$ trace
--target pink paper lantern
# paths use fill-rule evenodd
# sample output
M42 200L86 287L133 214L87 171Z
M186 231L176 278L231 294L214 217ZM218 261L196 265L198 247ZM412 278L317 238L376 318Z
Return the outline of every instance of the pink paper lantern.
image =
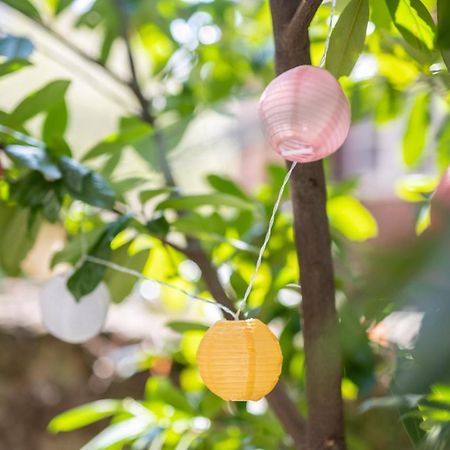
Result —
M347 137L351 121L351 115L349 103L337 80L326 70L308 65L302 65L287 71L277 77L267 86L260 100L260 112L271 144L275 151L287 160L305 163L321 159L336 151L343 143Z

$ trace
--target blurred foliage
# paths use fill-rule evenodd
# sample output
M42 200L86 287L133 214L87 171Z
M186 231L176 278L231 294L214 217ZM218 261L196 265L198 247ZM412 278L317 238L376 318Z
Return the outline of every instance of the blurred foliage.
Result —
M219 269L225 289L234 300L242 298L253 271L255 258L286 169L275 165L267 167L267 182L250 195L233 180L217 173L206 176L207 191L191 195L164 182L162 175L187 130L201 112L212 110L225 114L227 102L256 97L273 75L273 41L268 3L261 0L230 1L226 0L124 0L118 3L105 0L88 1L81 13L71 0L2 0L45 30L63 18L92 39L85 62L95 61L106 75L121 80L110 69L117 44L123 40L123 13L129 17L129 40L137 62L137 79L144 93L152 92L148 107L152 117L124 112L113 135L103 136L78 160L79 150L66 138L71 119L70 80L53 80L35 91L19 93L14 108L0 112L0 268L9 276L21 275L21 263L33 246L40 227L45 221L61 223L67 231L67 245L53 256L52 265L64 263L76 268L67 286L79 300L104 279L115 302L123 301L132 291L137 279L82 260L83 244L88 254L106 259L197 293L208 295L204 281L183 276L180 267L188 259L172 238L199 239L209 259ZM439 450L450 447L450 399L447 375L450 365L446 333L448 285L445 271L449 266L447 236L433 240L425 231L414 247L377 256L369 269L356 272L352 254L355 244L377 236L377 222L355 195L357 179L329 185L327 210L331 224L345 373L342 391L347 404L348 438L351 450L412 449L407 432L418 448ZM425 160L425 149L431 141L439 172L450 164L449 74L450 54L450 8L447 0L338 0L337 17L325 66L339 78L351 102L354 123L368 118L381 127L394 119L405 118L402 158L411 174L397 182L398 196L419 206L418 232L426 230L429 201L437 179L414 174ZM165 348L161 355L144 355L135 369L153 371L159 356L171 359L173 366L167 377L150 376L142 400L103 400L65 412L49 423L50 432L68 432L108 417L109 425L82 449L87 450L151 449L278 450L291 448L292 443L264 402L227 405L204 388L195 365L195 350L205 328L202 315L197 322L171 321L167 326L181 335L177 348ZM290 212L282 207L249 303L251 316L257 316L279 330L284 359L282 376L296 405L304 411L304 359L299 308L301 294ZM395 309L414 308L424 312L423 327L414 349L397 349L369 340L371 330ZM0 34L0 77L11 76L40 62L35 56L40 48L24 35ZM330 5L322 4L310 27L312 60L318 64L323 53ZM130 151L148 166L149 177L117 179L117 169L125 153ZM188 300L177 292L163 288L160 300L174 310ZM434 103L447 113L437 131L431 127ZM67 44L54 27L52 36ZM400 415L406 429L397 426Z

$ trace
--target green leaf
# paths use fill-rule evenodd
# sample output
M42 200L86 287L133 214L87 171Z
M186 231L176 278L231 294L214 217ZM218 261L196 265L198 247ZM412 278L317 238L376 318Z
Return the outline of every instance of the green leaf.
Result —
M106 271L105 266L88 261L85 261L81 267L72 274L67 283L67 287L77 300L79 300L94 290L102 280ZM105 260L109 260L111 255L111 243L115 236L126 227L131 218L130 214L119 217L115 222L108 224L99 239L89 251L88 254L95 257Z
M403 162L409 167L415 166L420 160L423 154L425 147L430 119L429 107L430 101L430 96L427 91L416 96L409 115L403 139Z
M112 446L125 443L135 439L150 429L153 422L152 418L150 414L147 416L133 417L133 418L116 423L108 427L81 448L81 450L110 450ZM121 445L119 448L123 448ZM114 447L115 450L118 447Z
M41 220L39 216L34 215L29 211L18 207L8 206L4 203L0 201L0 266L5 273L11 276L18 276L21 271L21 264L33 245L41 224Z
M28 38L9 35L5 35L7 36L0 38L0 55L5 56L8 60L16 59L20 59L25 60L33 53L34 47L33 43Z
M175 191L175 189L170 187L162 187L164 188L159 188L148 190L141 191L139 195L140 202L143 204L152 199L160 195L166 194L170 194L170 193Z
M338 78L344 75L349 75L364 47L366 33L369 16L369 0L351 0L345 8L333 30L330 41L325 67Z
M412 175L407 175L399 179L396 184L396 193L401 199L410 202L423 202L428 198L435 189L438 181L435 176L433 176L422 174L410 174Z
M36 211L40 210L48 221L53 222L59 220L59 213L62 205L63 197L63 192L61 189L61 184L57 182L49 182L38 171L32 171L17 179L10 182L10 198L23 207Z
M220 192L241 198L248 201L248 196L243 192L235 182L228 178L222 177L214 174L207 177L208 182L212 188L219 192Z
M444 121L439 130L437 136L437 162L439 167L441 171L446 169L450 164L450 115Z
M137 153L141 156L143 160L147 162L151 168L160 171L161 169L161 152L164 151L167 157L169 153L175 149L182 139L191 119L190 118L186 120L180 120L162 129L159 129L158 132L146 137L134 143L133 146Z
M377 236L378 230L377 223L369 211L355 198L348 196L338 196L330 199L327 203L327 212L332 226L349 239L355 241L363 241Z
M236 208L242 210L254 210L254 205L250 202L227 194L216 193L212 194L189 195L178 197L170 198L159 203L156 209L174 209L178 210L189 209L194 209L205 206L209 206L217 208L226 207Z
M69 6L71 5L72 1L73 0L47 0L47 2L51 5L49 5L52 9L54 13L54 14L58 15L59 14L63 11Z
M21 59L11 59L1 64L0 65L0 77L13 73L22 69L23 68L31 66L31 64L29 61Z
M64 412L52 419L48 426L49 431L53 433L66 432L78 429L118 413L122 410L122 402L119 400L100 400L77 407Z
M179 333L183 333L189 331L205 331L209 328L207 325L200 323L195 322L177 321L172 321L167 323L166 322L166 326L175 331Z
M145 398L149 401L158 401L169 404L176 409L192 414L194 411L192 407L184 394L173 385L169 379L158 377L152 377L147 380L145 391Z
M146 223L146 228L151 234L159 236L166 236L170 229L170 224L162 214L158 216L157 216L150 220Z
M446 0L437 0L437 45L441 51L442 56L446 64L448 69L450 70L450 29L449 25L450 21L450 3Z
M111 183L114 191L122 198L124 194L138 187L147 183L147 180L139 177L128 177L130 178L125 178L121 180L116 180Z
M85 166L70 158L65 156L60 159L60 166L64 177L64 181L70 194L75 198L91 205L103 208L113 208L115 201L115 194L105 179Z
M61 178L62 174L57 165L54 164L46 153L42 148L22 145L9 145L4 149L9 157L18 164L29 169L35 170L43 174L46 180L53 181Z
M429 12L423 3L419 0L385 0L394 24L404 39L415 49L426 55L434 48L435 30L435 24Z
M440 48L446 49L450 49L450 29L449 25L450 21L450 2L447 0L437 0L437 42Z
M70 82L66 80L56 80L37 91L31 94L21 101L11 114L8 121L10 125L20 126L33 117L43 112L48 112L63 100L66 92L69 86Z
M64 139L64 135L68 124L68 112L65 100L64 99L56 104L49 110L42 129L42 138L51 150L54 155L59 156L70 156L71 153Z
M104 280L109 290L112 302L118 303L125 299L131 292L138 279L134 275L126 274L108 268L104 276ZM148 251L142 251L133 255L130 255L128 246L125 245L112 252L111 261L112 262L138 272L142 271L148 258Z
M397 90L393 87L391 83L387 82L382 85L382 91L377 100L375 112L375 119L378 124L382 124L394 119L399 116L403 109L404 105L404 97L403 93Z
M35 7L30 0L3 0L4 2L5 3L29 17L36 19L40 19L40 15L38 11Z
M53 255L50 266L52 268L59 263L66 262L75 265L82 255L83 242L84 242L88 252L98 240L105 230L104 226L96 226L89 232L82 234L81 233L73 237L63 249Z
M119 132L113 134L98 143L83 156L83 161L91 159L107 154L120 152L126 145L133 145L137 143L150 135L152 131L152 127L138 118L132 117L134 118L122 118L119 126L120 128Z

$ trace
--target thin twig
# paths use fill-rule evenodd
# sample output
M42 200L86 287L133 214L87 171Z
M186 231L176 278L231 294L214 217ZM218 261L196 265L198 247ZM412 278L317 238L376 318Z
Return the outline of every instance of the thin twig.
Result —
M128 60L131 76L131 78L128 84L139 103L141 107L141 118L153 127L154 131L154 137L158 150L159 158L159 162L167 185L174 187L176 184L165 153L166 151L163 135L157 126L155 117L151 111L151 102L144 94L139 82L137 74L136 65L130 41L129 19L128 14L124 0L116 0L117 8L119 15L121 26L121 34L126 46Z

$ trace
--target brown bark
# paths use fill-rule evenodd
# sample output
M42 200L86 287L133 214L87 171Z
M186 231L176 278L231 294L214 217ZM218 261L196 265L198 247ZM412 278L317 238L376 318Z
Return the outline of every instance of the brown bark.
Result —
M291 191L294 213L294 228L298 258L301 268L302 310L306 373L306 388L308 409L307 432L307 450L345 450L343 403L341 393L341 355L337 325L337 316L335 304L334 279L329 228L326 212L326 187L322 161L298 165L291 176ZM276 49L276 69L277 75L297 65L310 63L308 28L310 22L322 0L305 0L300 4L300 0L270 0Z

